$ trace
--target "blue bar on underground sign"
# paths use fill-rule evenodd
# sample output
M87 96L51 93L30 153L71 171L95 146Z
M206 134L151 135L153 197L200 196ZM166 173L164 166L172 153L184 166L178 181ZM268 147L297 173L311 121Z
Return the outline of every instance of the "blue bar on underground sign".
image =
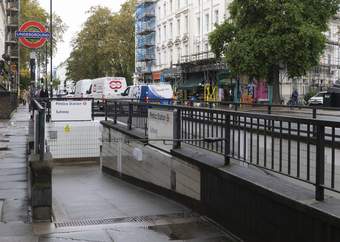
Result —
M23 31L19 31L17 32L16 33L16 37L19 38L29 38L33 39L50 38L50 33L48 32L35 32Z

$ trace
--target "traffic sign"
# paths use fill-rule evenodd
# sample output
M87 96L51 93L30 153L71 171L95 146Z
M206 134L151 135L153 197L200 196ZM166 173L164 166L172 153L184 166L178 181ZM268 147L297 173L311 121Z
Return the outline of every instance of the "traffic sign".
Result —
M35 21L26 21L21 27L20 25L19 31L16 32L16 36L23 45L27 47L32 49L36 49L42 47L50 37L50 33L46 30L45 26L39 22Z

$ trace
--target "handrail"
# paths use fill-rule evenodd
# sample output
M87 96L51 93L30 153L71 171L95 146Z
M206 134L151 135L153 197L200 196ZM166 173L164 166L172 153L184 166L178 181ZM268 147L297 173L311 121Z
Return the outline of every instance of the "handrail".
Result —
M180 147L181 140L188 140L183 143L224 155L226 165L228 165L230 158L295 179L314 185L316 199L322 201L324 197L324 189L340 193L340 184L335 183L338 172L334 162L339 158L337 151L340 147L340 121L330 120L324 117L315 118L290 116L267 113L257 113L206 107L195 107L180 105L167 105L156 103L146 103L116 100L116 101L105 102L105 120L113 120L114 124L121 122L127 123L127 129L144 129L146 137L148 126L148 110L155 108L174 111L178 117L174 120L177 134L175 146ZM210 144L199 139L219 137L222 135L224 141L220 141L215 144ZM332 166L330 170L324 168L329 162ZM316 173L316 179L310 177ZM326 161L326 148L328 156Z

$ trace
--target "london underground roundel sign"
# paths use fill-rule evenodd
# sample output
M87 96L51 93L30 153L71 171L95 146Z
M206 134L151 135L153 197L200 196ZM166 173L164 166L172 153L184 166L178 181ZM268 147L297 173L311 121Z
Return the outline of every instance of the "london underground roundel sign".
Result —
M46 30L45 26L39 22L35 21L27 21L22 25L20 26L19 31L16 32L16 36L23 45L27 47L32 49L36 49L42 47L50 37L50 33Z

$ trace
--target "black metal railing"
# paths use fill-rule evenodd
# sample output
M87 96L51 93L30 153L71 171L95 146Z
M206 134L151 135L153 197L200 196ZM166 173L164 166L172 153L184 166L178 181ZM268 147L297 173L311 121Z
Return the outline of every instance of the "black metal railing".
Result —
M231 158L235 160L298 180L316 186L316 200L324 200L324 189L340 193L340 167L337 163L340 158L340 122L323 119L293 117L261 113L252 113L239 111L207 108L199 108L184 106L177 106L143 103L116 101L106 102L106 120L112 120L116 123L120 123L126 125L128 129L142 129L147 136L148 130L148 109L159 108L167 110L172 110L177 113L176 125L178 134L177 139L182 141L177 141L176 147L180 147L182 143L200 148L223 155L227 166ZM206 138L216 138L217 142L206 142Z
M263 103L246 103L221 101L205 101L197 100L199 101L185 100L176 100L176 104L180 105L198 107L216 109L230 110L239 111L245 111L265 113L270 114L288 113L292 113L297 110L301 115L307 115L310 117L315 118L325 116L334 116L338 117L340 114L340 107L313 106L303 105L286 105Z
M39 159L40 161L44 161L45 147L45 117L46 119L45 107L40 104L37 100L33 100L32 107L33 113L32 117L33 117L35 127L34 128L34 136L35 154L39 155Z

